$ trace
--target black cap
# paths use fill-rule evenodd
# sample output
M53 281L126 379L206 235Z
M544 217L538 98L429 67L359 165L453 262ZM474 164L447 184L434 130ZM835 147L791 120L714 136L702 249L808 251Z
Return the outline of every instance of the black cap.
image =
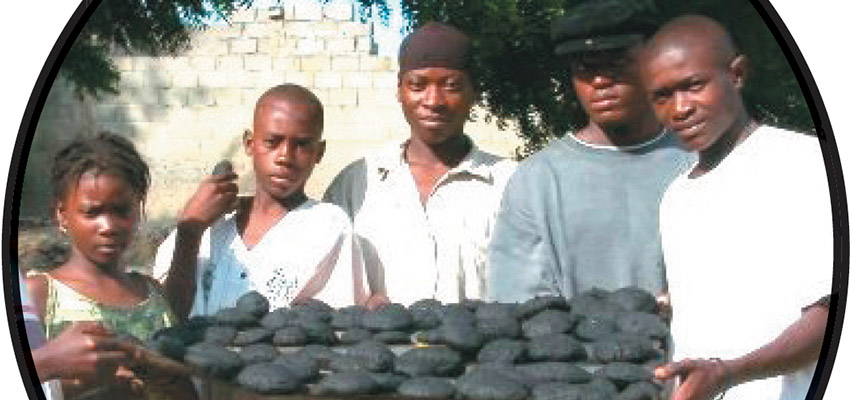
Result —
M660 23L657 13L650 1L640 0L590 0L566 11L565 15L552 22L551 35L556 44L554 52L559 55L625 48L639 42L654 33Z

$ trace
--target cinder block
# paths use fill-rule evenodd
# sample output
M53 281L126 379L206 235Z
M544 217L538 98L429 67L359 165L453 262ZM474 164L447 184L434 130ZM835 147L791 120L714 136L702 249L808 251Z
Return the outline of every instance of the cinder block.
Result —
M361 54L377 55L378 50L378 46L376 42L369 36L359 36L354 39L355 46L354 52Z
M285 55L281 55L272 59L272 69L275 71L300 70L301 66L301 58L293 57Z
M362 23L358 21L352 21L350 22L343 22L339 24L338 32L340 36L347 37L368 36L372 35L373 29L373 23Z
M331 69L335 71L359 71L359 58L350 56L333 56L331 59Z
M226 107L238 105L242 104L243 100L242 96L243 90L239 88L221 88L217 89L209 89L210 94L213 99L216 106Z
M170 73L172 82L171 83L173 87L183 88L187 88L194 87L198 86L198 73L192 70L185 70L181 71L173 71Z
M159 70L163 68L159 58L146 56L135 56L134 59L134 70L140 71Z
M357 89L349 88L330 88L328 91L328 99L327 106L355 106L358 104Z
M392 66L392 57L377 56L369 55L360 55L360 69L363 71L388 71L395 70Z
M141 87L150 87L166 89L173 87L174 77L175 72L164 70L147 70L145 71L140 71L145 77L145 84ZM191 76L193 72L189 71L187 75Z
M368 89L364 88L362 89L358 89L358 103L361 107L365 106L394 108L393 112L400 112L395 90L383 89Z
M352 38L339 38L337 39L329 39L327 42L327 51L332 54L355 53L355 40Z
M254 87L252 80L252 73L248 71L242 70L238 70L236 71L227 71L227 79L228 83L227 87L241 88Z
M325 38L339 38L339 25L340 23L336 21L323 20L321 21L312 23L312 30L316 37Z
M284 7L276 6L277 7L262 8L258 9L256 21L261 22L272 21L270 22L280 23L283 19L285 15L284 11Z
M171 88L169 89L159 89L157 96L161 105L173 107L180 107L188 105L188 92L195 89L193 88Z
M296 21L288 21L284 24L284 35L288 38L300 39L307 38L314 38L317 36L314 29L316 22Z
M280 33L281 24L274 23L260 22L245 24L242 31L242 35L249 37L259 38L272 36Z
M253 110L253 107L259 98L268 88L262 87L264 88L257 87L252 88L246 88L240 89L242 94L243 106L250 106L251 110Z
M236 38L231 40L230 45L230 54L246 54L257 53L258 46L257 45L257 38Z
M248 8L246 9L238 9L231 15L230 20L233 23L247 23L254 22L257 17L257 8Z
M344 72L342 78L343 78L342 85L343 87L360 88L372 88L372 78L371 73L367 72Z
M94 107L94 118L99 123L124 122L132 120L127 111L134 107L138 108L142 106L134 105L101 104Z
M130 88L139 87L144 84L144 76L141 72L137 71L124 71L120 73L120 79L118 83L119 90L126 88Z
M325 46L324 40L318 39L299 39L296 44L295 53L299 55L310 55L324 52Z
M293 19L304 21L321 21L323 16L322 4L318 2L298 2L294 4L293 14Z
M300 58L300 69L303 71L313 72L322 71L326 71L331 70L331 57L327 56L305 56Z
M353 4L348 2L333 2L324 5L323 10L325 18L337 21L352 21L354 13Z
M295 6L295 2L291 1L286 1L282 3L283 9L283 13L284 19L287 23L294 20L295 12L294 10Z
M216 57L216 69L221 71L240 70L244 69L245 65L244 63L245 57L241 55L227 55L227 56Z
M244 65L244 69L250 71L267 71L272 69L272 59L269 55L261 54L250 54L245 56Z
M167 89L162 89L151 86L145 86L137 88L133 88L121 91L118 97L128 99L122 103L129 104L152 105L162 104L161 97L161 93Z
M257 39L257 44L258 50L256 51L260 54L271 56L275 56L279 53L281 37L273 36L271 37L262 37Z
M328 91L327 89L312 87L308 87L320 101L323 105L327 104L329 96L328 95Z
M280 40L279 45L279 52L283 54L296 54L297 50L298 39L296 38L289 37Z
M213 93L213 89L206 87L198 87L189 90L187 100L187 106L191 107L202 106L211 106L216 105L216 101Z
M315 80L314 84L316 88L328 89L335 88L342 88L342 74L338 72L330 71L321 71L316 73Z
M163 57L158 60L158 68L161 68L171 70L187 69L191 69L190 58L185 56L171 56L167 57Z
M372 74L373 86L378 89L393 89L397 88L398 84L398 74L394 72L373 72Z
M189 54L196 56L219 56L228 54L229 45L226 39L220 38L212 34L205 34L208 32L206 31L198 35L194 36L190 46Z
M200 71L205 71L214 70L216 66L216 58L211 56L195 56L190 58L190 64L191 68Z
M273 71L267 70L265 71L256 71L248 73L249 79L250 87L261 88L265 89L285 83L285 73L281 71Z
M285 82L301 85L308 88L312 88L314 85L314 79L315 73L311 72L295 71L286 71L284 75L285 78Z
M205 88L222 88L231 86L230 83L229 74L234 70L216 70L212 71L202 71L198 73L198 86Z
M120 56L116 57L112 57L113 64L114 64L116 69L120 72L126 71L130 71L134 69L133 61L134 57L130 56Z
M173 110L179 110L183 107L170 107L163 105L146 105L141 107L141 113L142 111L141 119L134 119L134 121L160 122L168 119Z
M178 126L176 129L181 130L194 129L197 127L191 124L198 123L199 119L197 113L198 107L172 107L167 114L167 118L163 120Z

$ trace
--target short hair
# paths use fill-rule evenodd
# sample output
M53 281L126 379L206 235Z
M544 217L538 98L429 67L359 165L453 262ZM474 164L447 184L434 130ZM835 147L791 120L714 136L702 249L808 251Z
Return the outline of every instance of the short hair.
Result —
M102 132L92 137L78 138L67 145L56 154L53 164L51 175L53 206L57 206L64 198L72 186L77 183L82 175L90 171L117 175L128 183L143 205L150 185L150 174L148 166L136 149L132 142L122 136L108 132Z
M285 101L303 104L307 105L311 110L311 119L318 125L320 135L323 130L324 124L324 118L323 105L317 96L307 88L296 84L288 83L272 87L265 91L259 98L256 103L254 111L254 119L256 120L259 109L263 106L265 102L272 98L285 100Z

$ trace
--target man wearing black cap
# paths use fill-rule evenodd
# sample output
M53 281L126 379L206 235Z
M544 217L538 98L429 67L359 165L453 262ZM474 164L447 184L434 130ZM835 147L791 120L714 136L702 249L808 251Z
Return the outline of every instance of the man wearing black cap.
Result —
M385 287L389 301L405 304L428 298L449 302L481 298L487 246L503 188L515 163L478 150L462 129L477 98L476 88L468 67L471 43L467 36L452 26L431 22L414 31L403 41L399 54L398 99L410 128L410 137L402 143L398 143L377 154L357 161L346 167L334 180L325 194L325 199L342 207L352 218L355 232L359 239L372 289Z
M490 250L490 272L488 276L488 298L499 301L522 301L537 295L561 295L569 298L592 287L611 290L629 286L636 286L656 294L663 292L666 284L658 227L658 206L664 190L674 177L687 168L693 157L680 147L676 138L663 132L646 99L639 79L636 58L644 40L656 26L649 10L632 3L611 0L582 3L553 24L553 37L558 42L554 53L569 60L574 91L589 120L584 127L552 142L547 148L523 161L506 187Z

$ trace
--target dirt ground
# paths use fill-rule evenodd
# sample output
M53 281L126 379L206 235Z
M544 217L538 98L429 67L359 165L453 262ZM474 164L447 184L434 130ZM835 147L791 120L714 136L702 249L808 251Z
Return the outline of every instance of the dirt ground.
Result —
M19 264L22 270L37 269L43 270L61 264L67 257L69 246L68 240L51 221L30 221L20 221L18 235L18 250ZM173 226L170 221L144 221L139 227L132 244L126 255L126 264L129 269L148 272L153 264L157 247L167 236Z

